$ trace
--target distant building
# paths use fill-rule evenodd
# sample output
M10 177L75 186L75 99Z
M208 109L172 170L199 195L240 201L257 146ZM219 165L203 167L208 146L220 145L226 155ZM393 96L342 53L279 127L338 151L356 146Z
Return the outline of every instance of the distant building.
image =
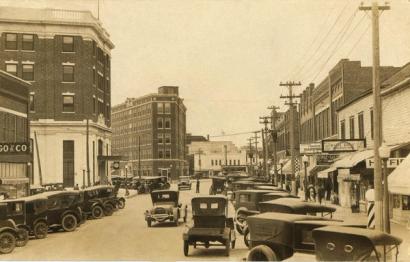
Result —
M192 135L191 133L187 133L186 137L187 155L186 160L187 158L189 168L187 169L189 170L188 174L193 175L195 172L194 168L195 164L194 159L194 154L190 154L188 153L188 149L189 145L193 142L204 142L209 140L208 136L207 138L203 136L199 135Z
M0 68L31 83L29 111L31 138L37 137L38 150L41 166L43 183L62 183L67 187L72 187L76 184L83 185L82 172L87 169L86 154L86 119L89 119L89 170L91 183L107 180L109 165L98 156L109 155L111 151L110 131L111 93L111 51L114 47L109 35L98 20L88 11L81 11L0 7ZM33 183L38 184L40 180L39 167L35 161ZM37 150L33 150L35 158Z
M141 171L140 175L149 176L164 175L175 179L180 176L188 174L188 165L186 159L186 108L176 86L164 86L158 88L158 93L144 96L137 98L128 98L125 102L113 107L112 117L113 135L112 141L113 145L113 154L127 157L131 166L132 174L137 177L139 169Z
M32 163L32 157L30 153L28 114L29 93L30 83L22 80L1 70L0 71L0 164L0 194L5 193L11 198L15 198L28 195L29 189L29 185Z
M192 142L189 146L189 155L194 155L194 173L200 173L207 176L217 173L221 171L223 166L246 166L246 151L241 150L236 147L231 141L205 141L203 142Z

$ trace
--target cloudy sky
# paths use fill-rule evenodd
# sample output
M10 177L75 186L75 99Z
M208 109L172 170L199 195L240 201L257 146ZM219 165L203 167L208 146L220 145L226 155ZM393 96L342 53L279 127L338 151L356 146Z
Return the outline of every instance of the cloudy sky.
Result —
M363 65L371 65L371 26L370 14L357 10L361 1L347 0L100 0L100 18L116 46L112 53L112 105L123 102L126 97L135 97L155 92L160 85L178 85L187 107L187 131L196 134L216 136L252 131L261 128L258 117L268 114L267 106L275 105L285 109L284 102L278 97L287 91L279 86L280 81L301 81L304 87L311 82L318 84L339 59L361 60ZM410 61L410 2L406 0L394 0L390 2L391 10L383 12L381 19L381 65L401 66ZM97 17L97 0L22 0L18 1L0 0L2 6L44 7L89 10ZM250 134L213 138L217 140L231 140L240 145L245 143ZM294 89L296 93L301 92L301 88Z

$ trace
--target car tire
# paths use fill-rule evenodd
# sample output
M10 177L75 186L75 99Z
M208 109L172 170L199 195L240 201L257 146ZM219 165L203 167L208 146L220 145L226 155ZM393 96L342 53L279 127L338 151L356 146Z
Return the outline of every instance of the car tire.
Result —
M0 253L5 254L12 252L16 246L16 238L12 233L8 232L3 232L1 233L0 234Z
M183 249L184 255L185 256L187 257L189 254L189 244L187 240L184 240L184 245Z
M75 216L72 214L68 214L64 216L61 221L61 225L64 231L68 232L72 232L73 231L77 228L77 224L78 224L76 216Z
M17 231L16 246L18 247L22 247L26 245L29 239L29 234L27 230L23 228L18 228Z
M269 247L265 245L258 245L250 250L247 257L247 261L278 261L278 258L274 251Z
M235 223L235 227L237 232L241 235L243 235L244 234L243 229L239 224Z
M48 229L48 225L43 221L39 221L41 222L36 223L33 230L34 232L35 238L39 239L43 239L47 237Z
M103 217L104 213L103 208L100 206L94 206L91 211L91 214L94 219L99 219Z
M147 226L150 227L152 226L152 221L151 220L147 220Z
M231 241L230 238L226 240L225 243L225 256L229 256L230 250Z
M124 209L125 207L125 200L123 199L119 199L118 204L118 208L120 209Z
M111 216L114 212L114 208L112 204L108 203L105 205L104 206L104 211L103 211L105 216Z
M244 234L243 233L244 238L244 242L247 247L249 248L250 246L250 241L249 236L250 238L249 228L246 228Z

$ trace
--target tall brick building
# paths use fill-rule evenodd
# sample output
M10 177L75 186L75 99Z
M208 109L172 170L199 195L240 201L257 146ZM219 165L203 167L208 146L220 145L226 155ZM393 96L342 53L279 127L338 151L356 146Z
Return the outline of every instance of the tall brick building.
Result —
M110 77L110 51L114 47L109 35L98 20L88 11L18 8L0 7L0 68L31 83L30 94L29 117L31 121L31 137L37 141L42 173L43 183L63 182L65 186L82 185L82 172L87 169L86 153L87 119L89 120L89 171L91 183L107 177L107 163L98 160L98 156L111 154L110 138L111 134L110 127L111 90ZM34 170L34 183L39 183L39 165Z
M113 137L112 142L113 150L113 154L128 157L128 164L132 166L132 172L134 176L138 175L138 171L141 171L140 175L149 176L161 175L168 176L175 179L179 176L188 174L188 165L186 159L186 108L183 103L183 99L179 97L178 87L172 86L159 87L157 94L151 94L137 98L129 98L123 103L113 107L112 117Z

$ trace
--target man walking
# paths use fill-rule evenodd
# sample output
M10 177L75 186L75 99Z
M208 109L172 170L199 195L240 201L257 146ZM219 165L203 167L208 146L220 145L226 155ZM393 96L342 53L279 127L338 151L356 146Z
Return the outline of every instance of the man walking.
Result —
M200 193L200 182L199 178L197 178L196 185L196 193Z

